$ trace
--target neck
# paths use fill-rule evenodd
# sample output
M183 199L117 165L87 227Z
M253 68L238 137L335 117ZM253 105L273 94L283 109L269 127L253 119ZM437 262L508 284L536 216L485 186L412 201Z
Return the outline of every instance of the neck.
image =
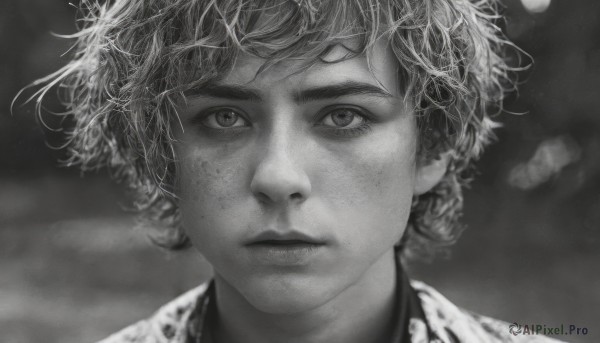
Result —
M393 251L389 254L385 254L366 271L358 281L344 289L332 299L318 307L304 312L291 314L276 314L266 313L257 309L245 300L243 296L218 275L215 275L218 318L215 333L216 342L244 343L263 342L342 342L346 343L387 342L393 329L396 287L396 274L395 257Z

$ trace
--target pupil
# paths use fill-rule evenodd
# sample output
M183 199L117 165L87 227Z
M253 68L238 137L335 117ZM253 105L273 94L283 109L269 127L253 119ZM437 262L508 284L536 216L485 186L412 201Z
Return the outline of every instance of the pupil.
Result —
M229 127L235 124L238 118L238 116L235 112L231 111L221 111L216 114L216 120L219 125L225 127Z
M332 121L338 126L343 127L347 126L353 121L354 115L352 112L348 111L337 111L333 113L332 117Z

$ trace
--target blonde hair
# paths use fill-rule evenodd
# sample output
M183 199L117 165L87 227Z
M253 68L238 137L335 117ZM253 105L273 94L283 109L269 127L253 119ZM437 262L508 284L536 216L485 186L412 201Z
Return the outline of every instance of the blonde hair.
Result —
M420 133L420 155L423 162L447 152L450 157L449 168L441 182L428 193L414 198L412 210L401 250L405 257L424 256L455 241L461 229L458 221L463 206L462 188L468 181L469 167L490 141L494 125L489 116L502 110L501 101L507 91L515 87L509 76L514 69L506 63L506 49L515 49L493 22L499 17L497 4L492 0L355 0L341 1L309 0L274 0L258 1L236 0L119 0L106 2L91 0L82 0L80 30L70 37L76 39L71 61L58 71L36 82L41 87L35 95L39 104L50 89L57 86L74 126L67 134L69 157L65 164L78 166L84 171L107 167L115 178L122 181L136 192L135 204L149 223L157 224L151 239L160 246L176 249L188 246L189 242L182 228L174 187L177 175L176 157L173 148L173 122L178 120L176 107L183 99L185 91L202 86L223 76L240 52L260 56L266 60L262 70L282 60L298 58L315 64L344 39L352 38L360 44L349 51L347 58L369 51L378 39L387 39L400 66L399 79L403 80L404 94L414 102Z

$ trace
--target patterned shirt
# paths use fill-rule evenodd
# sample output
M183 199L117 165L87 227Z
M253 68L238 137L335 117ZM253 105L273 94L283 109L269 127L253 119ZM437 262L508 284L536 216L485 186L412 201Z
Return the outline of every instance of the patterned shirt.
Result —
M405 318L406 322L397 324L404 333L398 337L394 336L391 341L397 343L405 342L416 343L495 343L499 342L522 343L526 342L537 343L559 343L560 341L539 335L512 335L508 323L471 313L456 306L434 289L420 281L408 281L410 290L419 304L418 315L411 314ZM150 318L134 324L98 343L205 343L211 341L206 322L210 320L212 291L210 282L189 291L161 308Z

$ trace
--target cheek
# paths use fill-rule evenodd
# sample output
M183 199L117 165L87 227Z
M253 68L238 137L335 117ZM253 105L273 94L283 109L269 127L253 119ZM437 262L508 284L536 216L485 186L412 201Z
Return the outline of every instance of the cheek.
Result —
M412 198L412 191L415 173L414 154L411 146L398 145L399 141L389 140L371 151L367 152L364 157L356 167L358 172L356 176L360 181L359 184L363 185L361 190L368 202L376 202L385 207L390 206L394 206L394 203L407 198Z
M223 210L229 209L236 198L239 198L241 189L244 185L244 176L246 172L242 166L246 166L245 155L239 152L236 146L227 143L215 145L201 140L193 134L193 130L190 130L190 137L184 135L176 148L176 152L179 162L177 195L181 198L183 208L192 203L194 207L193 212L205 208Z
M334 158L324 159L329 161L325 175L328 178L322 181L323 188L336 188L327 190L339 194L341 198L359 203L375 203L391 205L397 200L408 198L412 198L415 178L415 139L412 132L397 133L391 128L378 135L373 135L366 144L358 144L352 149L345 149L341 151L336 151L330 154Z
M180 165L180 186L178 190L180 197L184 203L192 203L203 206L212 206L216 204L223 209L226 207L230 196L228 189L225 185L233 182L234 178L234 172L224 164L217 164L206 159L201 154L197 155L189 155L184 159Z
M366 250L371 245L392 245L401 237L407 222L412 201L415 176L415 138L410 134L400 135L392 131L388 134L379 136L360 148L339 156L330 167L329 178L322 183L326 193L330 195L330 201L346 229L349 236L353 236L347 241L364 245Z
M234 209L239 205L244 185L243 180L243 171L236 166L242 165L237 161L222 161L211 158L210 153L199 151L194 152L182 152L179 167L179 181L177 193L180 199L180 204L183 226L190 238L201 250L205 250L203 242L218 241L223 238L224 231L215 229L225 227L234 228L239 227L235 223L244 222L245 218L239 218L242 214Z

